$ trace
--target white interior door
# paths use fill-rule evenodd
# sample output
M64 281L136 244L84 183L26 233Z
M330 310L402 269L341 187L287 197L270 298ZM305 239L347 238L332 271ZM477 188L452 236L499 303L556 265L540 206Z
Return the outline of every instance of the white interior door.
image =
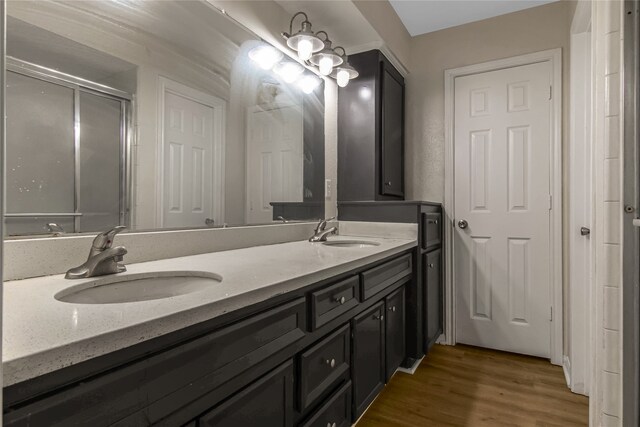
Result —
M551 66L549 62L533 64L461 77L455 79L455 128L454 145L455 177L455 244L454 269L456 289L456 341L461 343L544 357L550 357L551 283L550 260L550 96ZM459 221L466 221L466 228L459 227Z
M214 133L213 124L214 112L213 108L168 91L164 95L164 124L163 217L163 227L205 226L207 218L213 218L213 177Z
M303 119L300 107L296 106L287 106L268 110L264 110L257 107L251 108L248 113L247 134L247 223L267 223L273 221L273 210L270 202L303 202Z

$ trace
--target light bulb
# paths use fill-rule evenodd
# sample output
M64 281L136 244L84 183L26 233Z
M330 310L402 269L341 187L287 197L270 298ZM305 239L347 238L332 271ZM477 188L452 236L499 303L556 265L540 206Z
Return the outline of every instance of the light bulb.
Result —
M299 87L300 87L305 94L309 94L313 92L315 89L320 83L319 79L314 76L309 75L302 77L298 82Z
M303 40L300 40L297 46L298 56L300 59L304 61L309 60L312 54L313 45L312 45L311 41L305 39L301 39Z
M319 69L320 73L324 75L328 75L331 74L333 67L333 62L331 58L326 56L325 56L320 59L319 64Z
M267 70L272 69L275 64L282 58L283 54L275 48L271 46L263 45L257 47L253 49L249 52L249 57L257 63L262 69Z
M346 70L340 69L337 73L336 77L338 86L342 87L346 87L348 85L349 81L349 74Z
M304 71L304 67L297 63L291 61L287 61L276 65L274 69L275 72L282 77L283 80L288 83L292 83L297 80L298 76Z

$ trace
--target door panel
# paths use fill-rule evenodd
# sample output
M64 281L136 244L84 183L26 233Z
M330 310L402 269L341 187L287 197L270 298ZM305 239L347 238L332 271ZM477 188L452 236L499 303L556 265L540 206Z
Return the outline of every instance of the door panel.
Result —
M403 122L404 88L403 84L394 78L393 74L388 71L383 62L382 81L382 134L381 145L382 143L381 192L383 195L404 196L403 187Z
M442 261L441 250L438 249L423 255L424 262L423 263L425 283L426 313L426 344L425 353L427 353L443 332L442 311L443 302L442 297L442 278L441 274L442 268Z
M545 357L550 355L550 275L549 271L550 179L550 105L549 94L551 66L546 62L457 78L455 84L455 253L454 266L456 278L456 332L457 342ZM458 220L465 220L468 225L465 229L456 225Z
M213 124L214 112L213 108L168 91L165 94L164 157L164 186L163 227L205 226L207 218L213 218L213 177L214 133Z
M386 381L388 382L397 369L403 361L405 356L405 292L404 286L385 298L386 314Z
M259 224L273 222L273 209L270 202L303 202L303 116L300 107L294 105L266 110L257 107L249 108L247 120L248 143L247 148L247 162L249 173L247 177L247 223Z
M352 320L353 341L352 348L352 373L354 408L354 420L358 418L375 398L385 383L385 341L384 318L384 302L380 302Z

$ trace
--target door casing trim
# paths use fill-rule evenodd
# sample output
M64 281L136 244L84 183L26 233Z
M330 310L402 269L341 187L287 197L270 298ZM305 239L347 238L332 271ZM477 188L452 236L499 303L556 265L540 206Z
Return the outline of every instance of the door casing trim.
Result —
M550 297L552 313L551 328L550 359L553 364L562 365L563 341L563 292L562 205L562 48L557 48L448 70L444 70L445 90L445 142L444 146L445 166L445 197L444 201L445 223L445 243L444 247L445 265L445 327L444 336L440 341L451 346L456 344L456 329L455 278L453 266L454 252L454 220L453 216L454 208L454 101L455 79L459 77L544 62L550 62L552 70L551 76L550 153L550 192L552 199L549 234L550 240Z

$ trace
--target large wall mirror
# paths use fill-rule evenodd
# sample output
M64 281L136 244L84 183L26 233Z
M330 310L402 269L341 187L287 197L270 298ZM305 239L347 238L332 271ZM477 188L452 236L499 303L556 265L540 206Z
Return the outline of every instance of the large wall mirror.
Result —
M324 93L322 80L279 52L205 1L19 1L7 1L7 67L6 208L5 229L7 237L93 232L124 224L133 230L235 226L321 218L324 213Z

